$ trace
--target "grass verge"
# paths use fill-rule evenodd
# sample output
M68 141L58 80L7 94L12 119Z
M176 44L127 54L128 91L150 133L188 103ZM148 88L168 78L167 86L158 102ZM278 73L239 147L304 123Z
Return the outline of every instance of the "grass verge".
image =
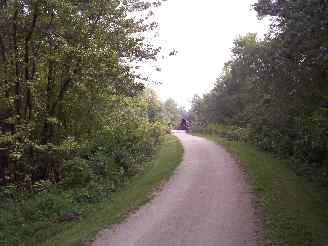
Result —
M253 146L243 143L234 141L230 141L211 135L200 135L224 146L227 151L233 154L235 158L239 160L241 164L245 169L249 177L251 186L256 195L263 213L263 218L265 235L270 245L287 246L328 246L328 225L327 192L321 187L307 181L304 177L298 176L288 167L288 161L275 159L270 154L259 150Z
M47 246L57 246L83 245L87 244L95 237L96 233L112 224L120 222L129 212L136 209L148 201L153 190L165 180L168 180L172 173L182 160L183 148L176 137L169 135L165 137L164 141L155 157L147 169L143 173L133 177L127 185L122 189L115 193L110 201L94 205L87 212L80 221L76 222L66 223L55 226L48 231L49 235L55 235L50 237L40 245Z

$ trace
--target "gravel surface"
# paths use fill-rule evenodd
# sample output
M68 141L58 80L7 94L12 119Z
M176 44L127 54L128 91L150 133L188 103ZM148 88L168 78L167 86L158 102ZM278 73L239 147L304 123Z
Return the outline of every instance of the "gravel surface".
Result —
M252 197L250 193L243 174L238 165L224 149L210 141L181 132L176 132L175 134L180 140L184 147L185 151L183 162L171 179L151 201L126 219L122 224L114 226L110 229L100 232L92 246L252 246L261 245L261 227L252 204Z

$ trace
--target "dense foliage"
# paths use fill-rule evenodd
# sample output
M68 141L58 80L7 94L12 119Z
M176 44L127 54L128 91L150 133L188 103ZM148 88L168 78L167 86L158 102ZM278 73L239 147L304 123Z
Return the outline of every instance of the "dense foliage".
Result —
M187 112L184 107L178 105L172 98L168 98L162 105L163 117L164 122L172 129L176 129L180 125L181 121L183 118L187 118Z
M151 22L152 8L159 6L160 1L122 0L101 0L85 1L63 0L17 0L13 1L0 1L0 200L0 245L15 245L30 239L50 224L79 216L84 204L96 202L109 198L114 191L131 176L138 172L149 157L153 154L165 131L161 104L153 91L144 88L143 79L138 72L139 64L149 60L155 60L160 49L151 45L145 38L145 33L150 32L156 27L156 23Z
M0 8L0 47L1 111L0 120L1 130L0 177L1 183L35 182L42 180L49 180L57 182L65 178L63 162L74 159L83 144L88 143L93 144L99 140L98 136L104 136L110 129L118 134L122 125L126 125L132 129L138 129L143 122L136 118L148 118L141 112L138 100L128 99L140 95L144 87L137 79L138 75L131 64L140 61L156 58L158 50L145 42L142 33L153 28L154 23L148 23L143 19L131 17L135 11L144 11L153 5L140 1L73 1L59 0L49 1L36 0L32 1L2 1Z
M232 59L226 63L223 73L218 79L214 89L208 94L201 98L195 96L190 116L198 127L204 127L211 123L217 123L247 128L248 139L265 149L285 157L290 157L307 165L299 165L299 169L317 178L322 178L327 181L328 171L328 90L327 76L328 46L327 40L328 32L328 2L320 0L302 1L297 0L283 1L260 0L254 6L260 18L268 16L272 18L272 24L269 32L264 40L258 40L255 34L249 34L236 40L232 52ZM223 129L219 125L217 129Z

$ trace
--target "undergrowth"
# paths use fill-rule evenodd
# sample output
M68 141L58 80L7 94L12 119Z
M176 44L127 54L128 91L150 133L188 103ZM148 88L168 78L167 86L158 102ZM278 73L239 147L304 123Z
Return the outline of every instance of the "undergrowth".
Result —
M328 225L328 214L327 203L328 201L327 190L317 183L310 182L303 176L297 175L290 167L289 161L275 158L270 153L264 152L249 144L238 141L234 141L223 138L216 135L202 135L222 145L238 159L247 172L252 187L257 196L260 206L263 211L264 229L267 240L278 246L324 246L328 245L328 235L327 231Z

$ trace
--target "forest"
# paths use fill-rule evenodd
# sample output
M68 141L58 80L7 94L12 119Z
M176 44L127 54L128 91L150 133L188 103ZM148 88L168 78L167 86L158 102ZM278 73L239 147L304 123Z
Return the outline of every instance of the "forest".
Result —
M259 39L256 34L250 33L235 40L231 59L227 62L212 91L204 96L194 96L190 116L194 124L194 130L218 134L233 139L249 142L282 158L288 158L294 161L293 167L295 171L328 186L328 85L327 81L328 51L328 2L319 0L305 1L276 1L260 0L253 6L259 18L270 18L271 22L269 31L263 39Z
M157 24L151 20L153 10L161 5L161 1L119 0L115 1L99 0L90 1L60 0L26 0L8 1L0 1L0 201L0 245L15 245L27 239L46 226L50 220L63 220L67 217L79 216L83 204L95 203L108 198L131 177L143 169L146 161L154 154L163 136L168 130L168 125L176 125L183 111L171 98L162 104L155 92L145 86L147 79L138 70L139 64L156 60L161 48L153 46L146 38L147 33L152 33Z
M191 108L188 113L171 98L162 103L155 91L148 86L152 82L140 67L145 64L151 63L166 55L161 48L153 44L149 38L155 32L158 25L153 20L154 11L166 0L0 0L0 245L37 245L64 228L57 229L67 222L76 221L94 209L93 205L108 201L147 168L150 161L164 142L171 145L171 151L182 156L182 147L177 143L165 141L166 135L179 124L181 118L188 118L192 123L192 131L211 134L255 145L258 149L270 152L277 158L291 160L293 170L300 175L317 182L327 190L328 182L328 2L321 0L259 0L252 6L260 19L267 18L271 20L270 29L263 39L252 33L241 36L234 41L231 59L226 63L213 88L208 94L193 97ZM178 164L172 161L171 168ZM166 156L176 157L167 152Z

